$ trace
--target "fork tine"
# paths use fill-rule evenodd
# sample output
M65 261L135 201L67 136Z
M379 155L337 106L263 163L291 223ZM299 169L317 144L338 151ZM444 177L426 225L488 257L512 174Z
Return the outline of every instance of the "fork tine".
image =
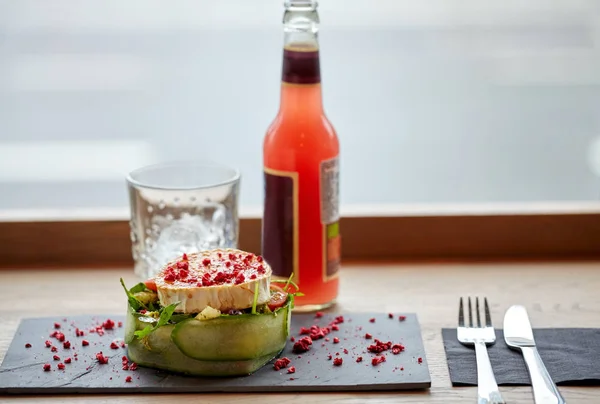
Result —
M464 327L464 316L463 311L464 313L463 306L463 299L461 296L459 304L459 315L458 324L460 327Z
M477 323L477 327L481 328L481 320L480 315L479 300L477 296L476 299L476 313Z
M468 313L469 319L469 327L473 327L473 323L472 310L471 298L469 296L468 301L468 305L469 315Z
M489 308L487 298L484 298L485 316L486 327L491 327L492 325L491 321L491 317Z

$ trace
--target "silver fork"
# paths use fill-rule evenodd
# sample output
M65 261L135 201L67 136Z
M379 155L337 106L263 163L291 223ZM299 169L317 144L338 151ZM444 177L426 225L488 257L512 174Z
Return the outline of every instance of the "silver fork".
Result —
M474 327L471 300L470 296L468 299L468 314L469 324L465 327L463 304L463 299L461 296L459 306L459 317L457 331L458 341L464 345L470 346L474 345L476 353L478 384L478 404L505 404L497 385L487 351L487 346L494 344L496 340L494 328L492 326L490 313L487 298L484 298L485 318L485 326L482 326L479 307L479 297L475 299L477 325Z

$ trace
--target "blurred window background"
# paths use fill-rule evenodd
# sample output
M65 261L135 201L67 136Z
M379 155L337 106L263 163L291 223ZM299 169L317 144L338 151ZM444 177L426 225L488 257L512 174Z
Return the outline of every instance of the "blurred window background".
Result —
M325 109L341 140L341 212L355 208L396 204L417 205L598 201L600 187L600 1L584 0L431 0L321 0L321 60ZM278 108L282 49L282 0L101 0L0 0L0 210L28 212L39 210L103 210L127 213L126 172L143 165L173 159L210 159L235 165L242 171L241 213L259 212L262 201L262 139Z

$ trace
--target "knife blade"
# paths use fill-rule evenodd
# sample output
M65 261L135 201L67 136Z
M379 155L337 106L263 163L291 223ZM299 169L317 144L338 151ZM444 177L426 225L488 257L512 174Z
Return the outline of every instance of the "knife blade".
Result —
M525 307L517 305L513 305L506 311L504 319L504 338L507 345L512 348L521 350L523 356L526 363L532 386L535 403L540 404L565 404L566 402L560 393L556 385L552 380L537 350L530 321Z

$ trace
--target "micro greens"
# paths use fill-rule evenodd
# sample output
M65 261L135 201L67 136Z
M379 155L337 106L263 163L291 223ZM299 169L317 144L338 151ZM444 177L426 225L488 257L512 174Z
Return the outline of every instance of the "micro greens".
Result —
M144 329L133 332L139 339L143 338L149 335L158 328L167 324L171 318L175 309L179 304L179 302L177 302L165 307L160 310L160 315L157 323L153 326L148 325Z
M120 282L124 289L128 299L129 304L134 311L137 311L141 309L147 309L147 306L136 298L133 294L145 290L146 288L144 284L140 283L128 290L124 283L123 279L120 277Z
M259 285L257 281L255 284L255 287L253 301L251 313L253 314L257 314L256 308L258 299L258 293Z

